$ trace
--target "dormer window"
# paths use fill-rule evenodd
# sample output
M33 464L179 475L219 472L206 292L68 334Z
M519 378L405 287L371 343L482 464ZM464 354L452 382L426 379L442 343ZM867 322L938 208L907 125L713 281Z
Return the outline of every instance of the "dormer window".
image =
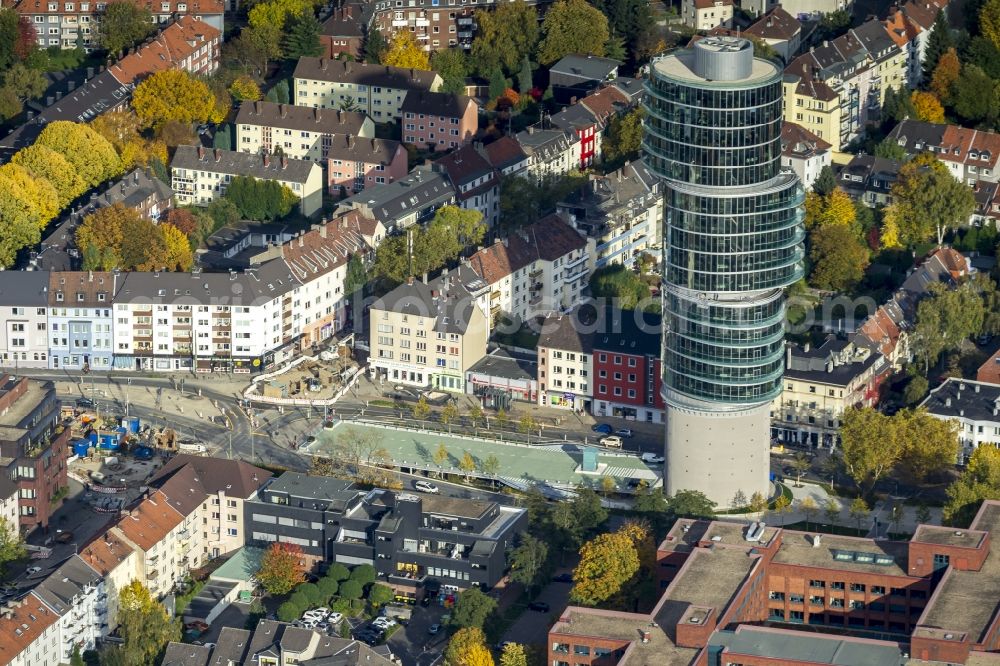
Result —
M56 298L57 302L61 302L64 300L64 296L62 292L60 291L56 293Z
M85 298L85 294L82 292L77 292L77 301L80 302L84 302Z

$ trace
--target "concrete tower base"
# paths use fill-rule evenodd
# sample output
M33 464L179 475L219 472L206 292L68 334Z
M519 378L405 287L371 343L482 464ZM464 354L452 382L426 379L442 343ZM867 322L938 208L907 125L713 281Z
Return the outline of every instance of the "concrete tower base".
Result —
M728 509L737 493L741 491L747 500L757 491L767 497L769 492L770 404L765 404L738 411L702 411L668 404L666 411L666 430L664 487L669 496L683 490L701 491L721 508Z

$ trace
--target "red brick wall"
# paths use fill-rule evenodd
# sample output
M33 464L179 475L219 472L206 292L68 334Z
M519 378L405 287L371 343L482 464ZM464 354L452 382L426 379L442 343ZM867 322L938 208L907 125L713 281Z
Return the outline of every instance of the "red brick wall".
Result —
M988 534L979 548L967 548L918 542L910 542L908 551L909 573L914 576L930 576L935 570L934 555L947 555L949 559L949 565L956 570L970 571L976 571L980 570L989 553L990 545L989 535Z
M929 661L938 661L959 664L963 664L967 661L971 647L963 641L947 641L918 636L912 636L911 640L910 651L911 658Z
M594 363L594 399L615 403L647 408L664 409L664 404L660 392L662 382L659 358L595 349L593 357ZM651 359L653 375L653 402L648 404L648 380ZM635 397L629 397L628 393L629 389L635 390ZM615 372L621 373L621 380L615 380ZM616 365L614 361L616 357L620 357L622 362ZM615 395L615 388L621 389L621 395ZM635 367L629 367L630 360L635 361ZM601 370L606 372L607 377L601 377ZM605 355L605 361L600 361L601 354ZM603 386L606 392L600 392ZM633 374L635 379L629 379Z
M68 485L67 462L68 446L71 432L66 428L61 434L54 436L49 448L35 459L17 458L16 465L34 464L35 479L22 479L17 482L19 490L33 489L35 498L19 498L19 507L34 507L34 515L20 515L20 526L29 531L37 526L48 527L52 513L62 504L61 500L54 505L50 500L61 487Z
M578 665L587 666L611 666L617 663L618 659L615 655L615 651L624 651L630 643L629 641L575 635L563 633L550 633L548 639L548 666L553 666L558 662L564 662L574 666ZM586 646L589 650L589 655L574 654L574 646ZM569 654L555 651L553 647L557 644L569 645ZM612 654L600 657L595 655L595 648L604 648L610 650Z
M2 413L11 407L27 390L29 379L22 377L14 386L0 397L0 413ZM6 387L7 382L11 380L11 376L7 374L3 374L0 378L0 388Z

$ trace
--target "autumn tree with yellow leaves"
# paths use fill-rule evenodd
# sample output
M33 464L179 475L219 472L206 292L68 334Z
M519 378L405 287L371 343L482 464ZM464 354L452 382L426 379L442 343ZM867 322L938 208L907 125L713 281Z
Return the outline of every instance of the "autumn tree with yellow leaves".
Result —
M7 164L0 168L0 267L10 267L14 262L17 252L23 248L39 242L41 230L52 218L58 210L58 196L54 188L47 180L35 177L23 167L16 164Z
M154 157L164 164L167 163L167 145L159 139L151 140L142 135L143 124L132 110L117 110L99 116L89 126L110 142L121 158L124 171L135 167L148 165Z
M228 89L234 100L239 101L256 101L261 99L262 95L260 88L256 81L248 75L241 75L234 80Z
M12 159L12 163L24 167L34 178L48 181L55 188L60 208L64 208L73 200L85 192L87 187L76 171L63 155L43 145L36 143L17 152Z
M164 223L158 226L164 243L165 251L165 268L170 271L178 271L185 272L189 270L193 264L193 257L190 244L184 233L172 224Z
M848 290L860 282L869 263L870 252L863 239L854 201L841 188L835 188L823 196L812 192L807 194L805 223L808 233L809 256L811 261L810 285L822 289L844 291Z
M169 122L174 121L188 124L219 120L215 97L208 85L182 70L167 70L153 74L136 87L133 96L132 105L138 117L144 126L157 129Z
M88 125L66 121L55 121L48 124L36 140L36 144L47 147L61 154L77 173L87 188L93 187L121 174L123 170L120 158L111 143Z
M482 630L476 627L467 627L459 630L452 636L444 655L444 666L495 666L492 655L486 644L486 638Z
M944 109L939 99L934 93L921 91L914 91L911 95L911 102L915 112L917 120L933 123L941 124L945 123L945 116Z
M570 593L570 601L587 606L594 606L618 594L640 569L640 562L638 553L631 532L620 530L616 532L601 534L583 545L580 551L580 561L573 573L574 585Z
M134 665L158 663L167 643L181 640L181 631L180 618L170 616L166 609L140 581L133 581L118 592L118 625L123 644L109 649L120 651L121 662L130 666Z
M407 30L400 30L395 34L390 42L389 47L381 59L383 65L422 70L431 70L428 53L423 50L417 42L413 33Z

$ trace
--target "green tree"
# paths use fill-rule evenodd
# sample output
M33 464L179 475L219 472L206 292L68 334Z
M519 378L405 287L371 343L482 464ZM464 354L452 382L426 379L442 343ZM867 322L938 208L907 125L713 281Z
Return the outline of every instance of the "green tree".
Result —
M962 72L958 79L953 83L951 100L954 111L969 124L974 124L984 121L992 122L996 120L998 111L997 106L997 85L982 69L975 65L967 64L962 67ZM991 0L996 2L1000 0Z
M979 14L979 26L981 34L992 43L994 47L1000 49L1000 0L986 0L982 5Z
M528 666L528 660L524 646L518 643L508 641L504 643L500 658L500 666Z
M16 63L3 74L4 86L16 96L20 101L26 101L40 97L44 92L49 84L43 73L37 70L26 67L23 63Z
M236 176L229 182L224 197L231 201L244 219L257 220L272 220L284 218L289 215L298 203L299 199L290 188L274 180L259 180L252 177Z
M541 27L542 37L538 47L538 61L547 67L567 55L579 53L604 56L604 47L610 36L607 19L601 11L588 4L585 0L557 0L547 11Z
M830 41L847 32L851 24L851 15L849 11L845 9L838 9L838 10L825 15L821 20L816 32L819 39Z
M392 588L387 585L379 583L375 583L371 587L368 594L368 599L373 607L380 607L392 601L394 597L394 592Z
M603 159L607 165L618 165L627 160L637 159L640 150L643 133L643 120L646 113L640 106L622 115L617 115L612 118L605 135L602 145Z
M458 410L453 402L448 402L442 409L439 415L439 419L441 423L449 427L449 433L451 424L458 416Z
M490 70L488 76L488 95L491 100L495 100L503 95L507 88L508 82L501 67L497 65Z
M807 530L809 530L809 526L819 510L819 508L815 500L810 496L805 496L799 503L799 508L805 517L807 525Z
M318 57L324 54L320 39L322 27L313 10L309 8L289 17L286 24L283 45L283 54L290 59L297 59L303 57Z
M900 238L904 245L911 246L928 240L936 236L939 246L943 241L945 232L949 229L965 225L975 208L975 199L972 189L954 178L943 164L936 159L915 158L902 166L897 180L891 188L893 203L889 208L895 209L895 218L899 227Z
M607 519L607 511L602 507L600 497L593 489L580 487L571 501L558 503L551 513L551 521L554 527L560 531L565 541L573 548L579 547L591 533L601 526Z
M522 95L530 92L533 86L533 81L531 64L528 56L526 53L522 59L521 67L518 73L518 90Z
M511 580L530 588L539 586L545 573L549 550L548 543L529 534L524 534L519 545L512 551L510 556Z
M979 446L974 450L967 463L966 469L959 478L947 488L948 499L944 507L942 516L945 523L956 526L968 526L978 511L983 500L988 499L1000 499L1000 450L992 446Z
M433 460L438 467L441 468L448 462L450 455L447 449L443 443L440 443L432 456Z
M820 196L825 196L836 189L837 184L836 177L829 165L825 165L821 170L813 184L813 192Z
M277 609L276 613L279 620L283 622L292 622L298 620L305 609L290 601L285 601Z
M496 600L485 594L475 586L462 592L459 596L452 611L450 621L451 625L460 628L473 627L482 629L488 616L497 608Z
M826 225L812 230L809 235L810 243L810 259L813 264L809 282L817 288L841 292L851 291L863 278L869 262L869 249L852 227L840 225Z
M155 27L151 12L143 6L123 0L108 3L101 18L100 27L98 31L98 44L112 54L118 54L141 41L154 31Z
M946 18L943 11L939 11L936 17L929 36L922 65L924 79L929 80L935 69L942 55L949 49L954 47L954 41Z
M458 463L458 468L465 473L466 482L470 479L471 474L476 471L476 465L474 457L466 450Z
M126 664L130 666L157 663L168 642L181 640L180 618L170 618L163 605L154 598L148 589L138 581L133 581L118 592L118 633L124 641L120 648Z
M623 39L627 52L620 53L616 56L608 52L608 56L621 60L625 60L629 54L637 61L644 55L645 46L649 41L655 30L655 21L650 3L645 0L594 0L593 5L607 17L610 31Z
M325 576L319 580L317 586L320 592L325 598L324 604L337 593L339 586L339 582L329 576Z
M635 492L633 504L633 508L636 512L651 514L664 514L670 510L670 504L660 488L652 488L647 485L641 485Z
M853 500L850 506L849 511L851 517L856 520L859 535L861 531L861 524L870 514L871 510L864 498L858 497Z
M914 406L923 400L929 389L929 385L927 379L920 375L914 375L907 384L904 390L904 399L907 405Z
M749 500L749 510L753 513L762 513L766 511L768 506L767 498L759 491L752 494Z
M921 502L917 507L915 514L916 521L920 524L928 524L931 519L931 513L929 507L925 503Z
M569 597L572 602L588 606L595 606L619 593L639 570L640 564L637 549L629 536L620 531L618 532L601 534L583 545L580 551L580 561L573 573L574 584Z
M475 627L465 627L457 631L452 637L444 654L444 666L493 666L492 656L486 644L486 639L482 630Z
M86 666L82 656L79 645L74 645L72 650L70 662L70 666Z
M542 189L536 184L534 180L513 174L509 174L502 177L500 188L500 223L504 230L510 231L535 222L541 217L542 197Z
M866 406L865 408L848 408L842 416L840 433L842 442L841 447L842 457L848 473L862 489L870 489L880 479L887 475L898 462L903 454L904 444L898 437L898 432L891 421L890 417Z
M338 582L337 583L350 579L350 572L347 567L339 563L332 563L326 571L325 577L330 578Z
M7 519L0 518L0 575L5 574L6 570L6 565L10 562L18 560L26 556L27 552L24 545L24 541L16 525L11 524Z
M681 517L700 518L712 518L715 514L715 504L705 495L701 491L689 490L680 490L673 497L669 499L669 505L674 514Z
M841 508L837 501L829 497L824 503L823 508L824 517L829 525L835 524L840 514Z
M619 61L624 61L627 57L626 46L624 38L614 33L612 33L604 46L604 56Z
M340 597L350 600L359 599L362 597L363 591L363 586L358 582L354 580L347 580L340 584L339 591Z
M213 147L223 150L233 150L233 145L231 125L228 122L219 127L213 136Z
M906 148L900 146L897 141L887 137L876 145L874 151L875 156L897 161L901 162L905 160L907 156Z
M917 483L923 483L930 475L951 467L957 462L958 448L958 439L957 424L952 421L939 419L931 415L924 409L899 411L893 418L899 432L898 436L904 443L905 448L900 467Z
M304 572L302 548L294 544L278 542L271 544L263 556L255 578L268 593L274 595L286 594L302 581Z
M353 294L358 291L363 289L367 283L367 274L361 254L353 253L350 258L347 265L344 290L346 294Z
M496 475L499 473L501 466L499 459L495 455L491 454L482 460L479 467L481 472L489 476L495 480Z
M916 320L911 336L911 344L915 356L923 362L925 376L943 352L960 348L966 339L982 332L985 320L985 306L981 297L979 282L967 281L955 289L948 289L942 284L931 284L927 290L928 294L920 302L917 308Z
M11 7L2 7L0 10L0 71L4 71L14 63L17 58L15 47L18 36L19 15L17 11Z
M351 572L349 580L355 581L363 586L367 586L373 583L377 578L377 571L372 564L362 564L354 567Z
M382 59L389 46L378 28L373 27L367 32L364 43L364 60L369 64L382 64Z
M521 64L524 57L531 55L537 43L539 32L537 12L534 7L527 4L522 0L515 0L514 2L498 4L495 10L480 10L476 12L477 31L471 47L470 56L473 69L481 75L488 75L494 68L499 67L506 73L513 74Z
M634 310L642 303L650 299L650 289L634 272L620 264L612 264L593 271L590 280L590 287L593 296L597 298L616 299L614 307L626 311Z
M466 94L465 79L470 73L470 66L469 59L462 48L449 48L432 52L430 62L431 68L440 75L443 81L441 92L457 95L462 95Z
M963 51L962 61L979 67L995 80L1000 79L1000 50L995 47L991 41L981 36L975 36L968 41Z

